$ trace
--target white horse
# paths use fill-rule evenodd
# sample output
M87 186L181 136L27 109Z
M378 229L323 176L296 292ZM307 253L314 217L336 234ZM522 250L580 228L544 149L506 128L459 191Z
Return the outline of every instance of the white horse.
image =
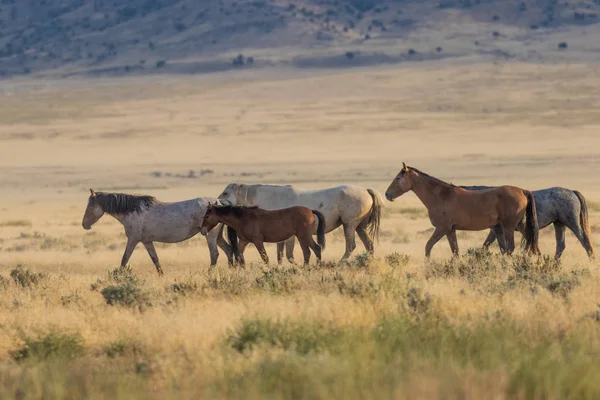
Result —
M373 240L378 237L383 203L379 194L373 190L351 185L346 185L320 190L305 190L288 185L245 184L237 183L230 183L218 197L219 201L225 205L256 206L268 210L273 210L297 206L302 206L319 211L326 217L325 231L330 232L342 225L346 242L346 250L341 260L346 260L355 248L355 231L369 253L373 254L374 250ZM294 237L285 241L286 249L286 255L289 261L293 262ZM284 242L277 244L277 251L278 263L282 261Z
M118 220L124 226L127 239L127 245L121 261L121 267L125 267L133 251L139 242L143 243L154 264L159 275L163 274L162 269L153 242L176 243L189 239L199 233L209 203L218 201L214 198L204 197L179 202L169 203L160 202L151 196L141 196L117 193L94 192L91 188L90 194L82 223L83 228L88 230L106 213ZM228 258L230 266L233 262L231 248L222 235L222 225L211 230L206 236L211 258L211 266L216 264L219 254L217 246L221 247Z

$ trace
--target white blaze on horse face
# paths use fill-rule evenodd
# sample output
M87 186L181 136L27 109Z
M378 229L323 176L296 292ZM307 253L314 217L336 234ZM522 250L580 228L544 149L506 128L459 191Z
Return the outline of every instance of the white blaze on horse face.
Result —
M103 216L104 212L101 206L94 201L89 203L84 215L82 223L83 228L87 230L91 229L91 226L94 224Z

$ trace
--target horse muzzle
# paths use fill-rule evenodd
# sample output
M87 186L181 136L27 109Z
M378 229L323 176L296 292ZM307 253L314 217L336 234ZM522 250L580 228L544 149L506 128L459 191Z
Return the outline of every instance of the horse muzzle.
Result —
M391 202L393 202L394 201L394 197L389 193L386 192L385 195L386 199Z
M202 234L200 235L206 236L208 232L207 228L201 228L200 233Z
M83 222L82 224L82 226L85 230L89 230L91 229L91 225L86 226Z

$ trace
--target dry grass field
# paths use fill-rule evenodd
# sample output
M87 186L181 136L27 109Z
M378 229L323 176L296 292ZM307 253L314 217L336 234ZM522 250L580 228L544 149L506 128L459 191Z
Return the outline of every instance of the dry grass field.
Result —
M424 208L412 193L387 204L375 258L367 258L360 243L348 265L337 265L345 244L339 230L328 234L324 266L262 265L253 246L245 252L251 264L245 270L229 269L222 253L217 267L210 270L207 245L201 235L181 244L156 246L166 275L159 278L142 245L135 250L128 271L116 270L126 242L121 226L107 215L88 232L80 227L89 189L151 194L166 202L219 194L229 181L289 183L308 188L322 188L350 182L383 192L404 161L439 178L458 184L513 184L533 190L557 185L581 191L587 197L594 242L599 243L600 213L600 70L596 65L500 63L464 63L457 61L329 72L270 69L199 76L146 77L88 81L3 81L0 113L0 399L17 399L343 398L598 398L600 391L600 271L569 231L562 264L516 255L512 258L476 251L488 232L459 232L460 259L451 261L447 241L439 241L429 263L424 260L424 245L432 230ZM554 235L550 226L540 234L543 254L554 255ZM274 245L266 248L274 261Z

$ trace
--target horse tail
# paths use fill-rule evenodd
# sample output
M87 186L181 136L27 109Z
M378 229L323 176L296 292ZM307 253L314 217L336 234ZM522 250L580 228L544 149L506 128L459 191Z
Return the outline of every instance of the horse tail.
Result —
M368 218L367 224L367 228L370 235L373 240L379 240L380 224L384 204L382 200L380 195L375 191L371 189L367 189L367 191L371 197L373 201L371 212Z
M539 249L538 243L539 239L539 227L538 223L536 206L534 197L532 193L527 190L523 190L523 192L527 198L525 232L524 236L525 242L525 249L530 252L537 255L541 253Z
M317 242L321 247L324 251L326 242L325 239L325 227L326 229L325 222L326 224L325 216L320 212L316 210L311 210L318 220L317 233Z
M590 257L594 255L593 248L591 242L591 233L588 216L588 210L586 201L583 195L579 191L573 190L574 194L578 197L581 206L580 215L580 224L582 228L583 232L584 240L589 246L589 250L588 250Z
M239 248L238 244L237 233L235 229L229 226L227 226L227 232L233 254L236 258L238 258L240 253L239 252Z

